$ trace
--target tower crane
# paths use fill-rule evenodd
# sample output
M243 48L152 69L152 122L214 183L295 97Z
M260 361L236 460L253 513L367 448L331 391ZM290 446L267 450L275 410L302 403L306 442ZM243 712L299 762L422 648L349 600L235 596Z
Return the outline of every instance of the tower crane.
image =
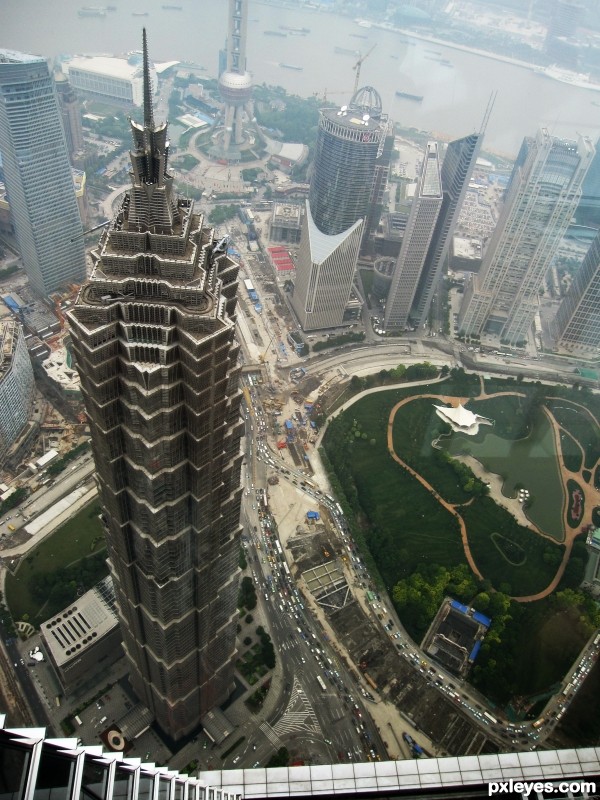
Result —
M328 95L348 95L352 93L348 90L330 90L326 87L321 94L315 92L313 96L318 100L322 102L327 102Z
M370 55L377 45L377 43L375 43L364 56L360 56L353 68L356 72L354 86L353 96L357 92L360 75L362 64L368 57Z

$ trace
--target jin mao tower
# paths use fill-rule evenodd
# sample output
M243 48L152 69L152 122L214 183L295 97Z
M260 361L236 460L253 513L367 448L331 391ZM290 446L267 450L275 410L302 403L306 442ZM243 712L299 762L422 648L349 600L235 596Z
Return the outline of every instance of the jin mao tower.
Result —
M69 314L82 390L89 420L112 575L133 688L166 733L177 740L196 728L204 714L225 700L233 687L236 636L241 487L238 345L234 333L238 268L190 200L174 196L173 177L168 170L167 124L155 124L152 111L146 40L144 31L144 125L132 122L131 187L93 254L93 271Z

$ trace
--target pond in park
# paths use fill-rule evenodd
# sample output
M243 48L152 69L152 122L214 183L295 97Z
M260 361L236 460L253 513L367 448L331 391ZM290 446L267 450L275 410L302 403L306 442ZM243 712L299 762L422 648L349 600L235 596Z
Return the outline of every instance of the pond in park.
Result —
M493 428L482 427L476 439L462 434L454 434L447 440L441 442L452 455L469 454L478 460L487 471L500 475L503 479L503 493L509 497L515 497L517 485L530 491L530 504L526 511L528 518L543 531L559 541L564 541L563 508L564 492L559 469L552 428L545 414L537 414L531 434L527 438L514 441L502 438L493 433Z

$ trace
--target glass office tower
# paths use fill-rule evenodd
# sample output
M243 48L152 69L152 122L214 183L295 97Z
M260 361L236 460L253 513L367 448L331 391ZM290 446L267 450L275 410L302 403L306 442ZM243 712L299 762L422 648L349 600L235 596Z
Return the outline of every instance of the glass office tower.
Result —
M504 207L485 254L481 268L466 291L459 317L459 330L468 335L480 335L484 332L499 335L501 342L515 346L525 342L539 306L539 292L551 262L577 208L581 195L581 186L594 154L594 146L590 140L580 136L577 142L555 138L545 129L541 129L535 139L525 139L512 174Z
M338 327L342 324L352 289L357 260L366 219L373 196L377 160L385 141L387 129L387 117L382 114L380 97L368 86L356 93L349 105L338 109L321 110L315 154L304 225L302 232L294 292L291 302L303 331Z
M560 347L586 355L597 356L600 345L600 233L595 239L574 277L571 285L558 310L555 322L556 330L556 338Z
M398 328L403 329L409 326L412 308L418 284L423 271L442 204L442 190L438 146L436 142L429 142L427 146L421 174L411 208L399 256L394 269L391 285L386 305L385 326L389 328Z
M31 286L42 296L62 286L83 281L86 275L82 224L77 203L61 115L54 83L45 58L4 49L0 53L0 143L6 186L20 252Z

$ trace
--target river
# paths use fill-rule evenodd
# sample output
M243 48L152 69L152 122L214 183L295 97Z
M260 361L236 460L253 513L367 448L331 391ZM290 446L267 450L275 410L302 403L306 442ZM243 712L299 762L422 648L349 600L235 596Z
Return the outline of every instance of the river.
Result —
M375 45L361 67L360 85L373 85L381 95L386 113L402 125L430 131L444 137L457 137L480 129L491 93L498 94L486 131L484 148L514 157L524 136L534 135L539 126L546 126L554 135L572 137L578 132L597 140L600 132L600 92L576 88L535 73L532 69L442 45L425 42L382 29L359 27L352 19L318 11L283 8L250 0L247 49L248 65L256 83L276 84L300 96L321 95L327 90L327 98L340 105L349 100L354 83L356 55L335 53L334 47L366 53ZM121 53L141 47L141 28L147 26L151 56L157 61L188 60L204 65L208 76L217 74L218 50L225 43L227 0L182 0L182 10L165 9L159 0L134 0L106 13L105 17L79 17L80 1L3 0L3 21L0 46L49 56L78 53ZM311 30L305 35L270 36L264 30L280 30L280 25ZM422 103L395 97L396 89L424 96ZM303 67L299 70L281 68L281 62ZM133 12L147 12L148 16L133 16Z

